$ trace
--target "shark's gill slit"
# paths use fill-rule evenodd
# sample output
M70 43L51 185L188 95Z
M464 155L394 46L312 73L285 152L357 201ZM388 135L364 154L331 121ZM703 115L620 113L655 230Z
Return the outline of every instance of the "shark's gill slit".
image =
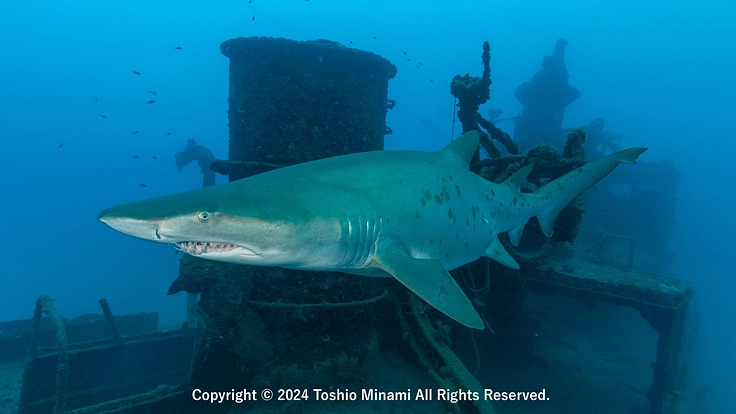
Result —
M381 222L374 217L358 217L353 219L348 219L347 224L346 249L346 253L343 260L338 266L354 268L365 268L370 266L371 260L375 252L375 244L378 234Z

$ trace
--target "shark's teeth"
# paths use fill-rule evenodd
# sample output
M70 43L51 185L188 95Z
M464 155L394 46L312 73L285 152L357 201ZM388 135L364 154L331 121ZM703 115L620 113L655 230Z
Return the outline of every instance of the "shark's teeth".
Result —
M182 242L178 243L175 243L175 247L179 250L192 255L199 255L209 253L219 253L231 251L239 248L239 246L233 244L225 243L201 242Z

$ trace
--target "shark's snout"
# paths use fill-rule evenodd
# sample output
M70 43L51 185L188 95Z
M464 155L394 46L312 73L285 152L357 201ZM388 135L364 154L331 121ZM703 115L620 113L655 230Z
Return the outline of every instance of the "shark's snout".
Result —
M141 239L153 241L160 241L161 237L159 234L159 226L155 223L150 221L135 219L127 217L123 217L108 215L103 212L98 217L98 219L112 228L122 233Z

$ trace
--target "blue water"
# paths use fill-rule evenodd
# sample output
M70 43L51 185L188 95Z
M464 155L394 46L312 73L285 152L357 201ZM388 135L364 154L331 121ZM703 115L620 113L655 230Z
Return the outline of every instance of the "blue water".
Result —
M727 397L736 384L731 373L736 368L733 293L736 285L729 270L736 227L731 212L734 205L732 156L736 151L736 81L733 76L735 45L732 24L736 16L736 3L708 0L697 2L644 2L629 0L595 2L381 1L270 0L203 2L103 2L80 0L72 2L7 0L0 3L0 178L0 198L3 205L0 321L29 317L38 294L50 294L65 317L98 311L97 299L107 296L116 314L159 310L163 326L179 324L184 310L184 295L169 297L164 294L177 272L178 258L169 247L145 243L114 232L95 220L99 211L112 205L200 187L202 178L195 164L177 174L173 156L191 138L213 150L217 158L227 158L228 59L218 51L221 41L240 36L278 36L301 40L324 38L382 55L397 65L399 74L390 83L389 97L398 101L387 122L395 131L386 141L387 149L439 149L452 137L453 101L448 85L454 74L480 74L481 42L491 42L492 90L490 106L504 109L504 117L518 114L521 109L513 90L540 69L541 56L551 54L557 37L568 40L566 60L571 82L583 95L566 110L564 126L581 126L600 116L606 119L606 129L624 135L623 146L650 146L642 160L672 159L681 173L672 247L677 257L667 276L694 280L697 292L690 312L701 320L690 370L690 392L705 395L705 408L712 413L734 412Z

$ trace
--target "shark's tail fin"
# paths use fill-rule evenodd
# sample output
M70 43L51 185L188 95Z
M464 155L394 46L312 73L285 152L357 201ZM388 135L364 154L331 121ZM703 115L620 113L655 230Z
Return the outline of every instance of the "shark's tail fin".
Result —
M534 193L539 203L543 205L543 211L537 215L541 228L546 236L552 237L555 220L562 209L572 200L611 172L621 163L636 164L636 160L647 148L636 147L626 149L607 156L603 158L587 164L551 182L540 188Z

